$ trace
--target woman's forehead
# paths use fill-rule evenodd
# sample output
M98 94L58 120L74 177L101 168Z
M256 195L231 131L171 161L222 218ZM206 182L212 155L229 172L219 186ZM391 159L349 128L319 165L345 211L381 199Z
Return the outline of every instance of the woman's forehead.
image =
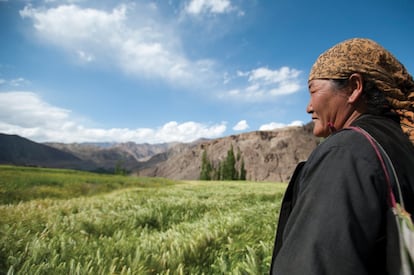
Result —
M315 79L308 81L308 87L309 89L314 88L322 87L323 86L329 84L330 81L326 79Z

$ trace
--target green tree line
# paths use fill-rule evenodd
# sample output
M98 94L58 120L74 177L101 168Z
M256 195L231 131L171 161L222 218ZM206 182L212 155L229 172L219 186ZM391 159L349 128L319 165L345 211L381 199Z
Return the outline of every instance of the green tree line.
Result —
M246 171L245 167L244 160L241 156L240 150L239 149L236 157L234 153L233 147L231 144L231 148L227 151L227 155L224 160L219 162L215 165L208 157L206 149L203 151L200 175L200 180L246 180ZM241 163L238 167L237 163Z

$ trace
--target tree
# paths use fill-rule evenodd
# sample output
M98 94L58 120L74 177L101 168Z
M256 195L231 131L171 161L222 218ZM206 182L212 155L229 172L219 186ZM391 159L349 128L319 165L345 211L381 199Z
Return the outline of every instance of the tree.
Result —
M233 147L231 144L231 148L228 150L226 159L225 160L223 164L223 180L237 180L237 171L235 168L236 161L233 149Z
M127 174L127 170L124 167L124 161L122 160L118 160L116 163L114 171L114 174L119 175L125 175Z
M212 162L212 172L211 179L214 180L221 180L221 162L218 162L215 166Z
M240 148L238 149L237 158L236 160L233 149L232 144L230 148L227 152L227 155L225 159L221 161L214 163L209 160L205 149L202 154L200 175L199 179L202 180L229 180L227 181L236 180L246 180L246 171L244 163L244 160L241 156ZM239 166L241 170L237 170Z
M243 157L241 160L240 171L239 176L239 180L246 180L246 171Z
M202 160L200 176L200 180L211 180L212 166L209 160L208 159L206 150L204 150L202 156Z

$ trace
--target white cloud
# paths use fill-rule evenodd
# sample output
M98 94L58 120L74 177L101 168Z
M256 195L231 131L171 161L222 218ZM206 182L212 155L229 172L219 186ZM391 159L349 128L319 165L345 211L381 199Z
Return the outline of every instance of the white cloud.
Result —
M195 122L190 121L180 124L174 121L171 121L163 126L157 130L155 134L156 140L171 141L177 141L186 142L195 140L201 138L209 138L221 136L225 132L226 128L225 123L218 124L210 126L205 125Z
M180 142L190 142L200 138L215 138L221 136L226 130L226 125L224 122L220 124L208 125L190 121L182 123L171 121L156 129L144 128L131 129L125 128L115 128L109 129L89 128L84 126L74 118L70 110L65 109L53 106L43 101L37 94L30 92L4 92L0 94L0 133L16 134L40 142L48 141L67 142L122 142L133 141L139 143L158 143L179 141Z
M299 127L304 125L304 122L303 121L295 120L296 121L292 121L288 126L293 126L293 127L297 126Z
M252 102L253 101L264 101L278 96L291 94L299 91L301 87L300 82L300 78L301 71L287 67L282 67L277 70L273 70L263 67L246 72L237 71L237 76L246 81L246 87L230 90L221 97Z
M103 10L88 8L82 8L76 5L63 5L48 9L35 8L29 5L19 12L21 17L32 20L35 32L43 41L56 46L66 51L83 63L95 63L101 65L111 64L125 72L138 77L157 78L162 79L171 84L185 86L203 82L214 74L214 62L210 60L190 60L183 52L179 35L173 28L171 22L167 22L158 14L158 10L155 4L143 5L136 3L127 5L121 5L108 12ZM217 9L219 4L211 4Z
M19 78L11 79L7 79L9 80L4 79L0 79L0 85L3 86L17 87L21 87L26 85L30 82L25 79L21 77L17 77Z
M223 13L231 11L233 8L230 1L228 0L192 0L186 6L185 10L187 13L195 15L203 13Z
M262 131L268 131L280 128L291 127L303 126L305 124L301 121L294 121L289 124L288 124L273 122L260 126L259 130Z
M25 79L21 77L18 78L10 80L10 85L14 87L18 87L23 86L29 83L30 82Z
M78 50L78 53L79 59L85 62L90 62L94 61L95 57L91 54L85 52L81 50Z
M243 131L249 128L249 126L246 120L242 120L238 122L233 128L234 131Z
M52 128L57 127L67 121L69 117L70 111L52 106L47 103L42 101L35 93L29 92L20 92L12 92L0 93L0 121L12 125L18 125L23 128L28 128L34 125L40 125L46 128Z

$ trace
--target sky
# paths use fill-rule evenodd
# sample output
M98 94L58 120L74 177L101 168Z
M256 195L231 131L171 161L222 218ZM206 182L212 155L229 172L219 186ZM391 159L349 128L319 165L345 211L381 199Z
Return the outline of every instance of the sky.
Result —
M202 138L215 138L252 131L277 129L282 127L303 125L312 121L305 110L309 99L307 80L310 68L320 54L337 43L353 37L361 37L373 39L392 52L406 67L410 73L414 73L414 0L351 0L347 1L313 0L120 0L38 0L0 0L0 133L19 135L37 142L131 142L142 143L189 142Z

